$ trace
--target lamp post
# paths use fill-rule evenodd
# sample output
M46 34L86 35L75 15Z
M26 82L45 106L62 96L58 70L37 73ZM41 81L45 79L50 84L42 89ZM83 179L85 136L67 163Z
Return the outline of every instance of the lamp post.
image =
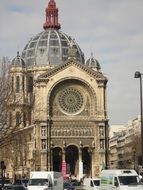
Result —
M54 145L52 141L51 140L50 147L51 147L50 150L50 168L52 172L53 170L53 153Z
M139 78L140 80L140 109L141 117L140 115L141 119L141 159L142 169L143 167L143 112L142 97L142 77L143 73L141 73L138 71L136 71L135 74L135 78Z
M109 155L109 134L108 130L109 124L108 126L108 121L106 121L105 124L105 168L108 169L109 165L108 161L109 161L108 155L109 157L108 153Z
M132 148L133 154L133 168L135 171L136 167L136 148L134 147Z
M1 161L1 172L2 186L3 189L5 182L5 174L6 166L4 162L5 161Z

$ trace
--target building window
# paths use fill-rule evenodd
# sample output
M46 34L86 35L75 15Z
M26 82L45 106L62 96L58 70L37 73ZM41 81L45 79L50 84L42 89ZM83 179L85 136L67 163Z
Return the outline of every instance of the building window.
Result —
M27 115L28 119L29 125L31 125L31 111L28 111L28 117Z
M25 77L23 75L22 80L22 89L24 92L25 84Z
M25 128L26 126L26 113L24 111L23 116L23 124Z
M46 147L47 144L45 139L42 139L41 142L41 146L42 150L46 149L47 145Z
M29 77L28 80L28 92L31 92L29 93L33 92L33 77Z
M11 80L11 87L13 93L14 90L14 77L12 75Z
M23 164L23 155L21 151L19 151L19 160L20 166L23 166L24 162Z
M32 135L30 134L27 136L29 137L28 140L31 141L32 139Z
M41 126L41 136L45 137L47 133L46 126Z
M16 93L19 93L20 89L20 77L18 75L16 78Z
M12 124L12 113L10 111L9 116L9 126L13 125Z
M85 104L85 99L83 93L78 89L71 86L67 86L69 87L65 87L60 90L57 95L57 103L58 103L61 110L61 111L65 112L69 114L75 114L77 112L81 111L83 108Z
M21 121L20 114L20 112L16 112L16 125L19 125Z

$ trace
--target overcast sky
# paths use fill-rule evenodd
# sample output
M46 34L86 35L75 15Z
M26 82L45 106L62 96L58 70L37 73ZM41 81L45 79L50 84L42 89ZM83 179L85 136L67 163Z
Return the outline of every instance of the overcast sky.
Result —
M59 21L61 25L61 30L76 40L85 55L86 59L90 57L92 51L95 58L99 61L103 73L108 77L107 94L107 108L109 120L109 124L127 124L129 120L135 119L140 113L139 79L135 79L134 76L135 71L139 71L143 73L143 0L56 0L59 11ZM32 37L43 31L43 24L45 21L45 9L48 3L48 0L0 0L0 57L7 56L11 59L16 56L17 49L21 52L26 44L30 39Z

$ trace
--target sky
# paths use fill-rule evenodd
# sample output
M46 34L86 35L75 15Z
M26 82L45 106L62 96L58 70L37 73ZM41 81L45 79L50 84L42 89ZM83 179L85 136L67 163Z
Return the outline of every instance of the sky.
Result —
M84 53L86 61L91 56L91 52L93 52L94 57L99 61L102 71L108 79L107 88L107 110L110 125L125 125L131 120L135 119L140 113L140 80L133 77L136 71L143 73L143 0L56 0L57 6L59 10L59 22L61 25L61 31L75 39ZM32 37L43 31L43 24L45 21L45 9L48 4L48 0L0 0L0 57L7 56L11 59L15 57L17 51L23 52L22 51L29 40Z

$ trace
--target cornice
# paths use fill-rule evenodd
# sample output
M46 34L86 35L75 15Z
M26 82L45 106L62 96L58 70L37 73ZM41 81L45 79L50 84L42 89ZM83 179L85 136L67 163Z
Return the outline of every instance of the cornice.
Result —
M36 81L37 82L39 82L48 81L50 77L54 76L55 75L65 69L68 68L68 67L73 65L83 71L95 78L96 78L97 81L101 82L105 81L104 82L106 81L107 83L108 79L102 74L104 73L97 71L95 71L89 68L85 65L82 64L78 61L72 58L66 61L66 62L61 64L46 72L40 75Z

